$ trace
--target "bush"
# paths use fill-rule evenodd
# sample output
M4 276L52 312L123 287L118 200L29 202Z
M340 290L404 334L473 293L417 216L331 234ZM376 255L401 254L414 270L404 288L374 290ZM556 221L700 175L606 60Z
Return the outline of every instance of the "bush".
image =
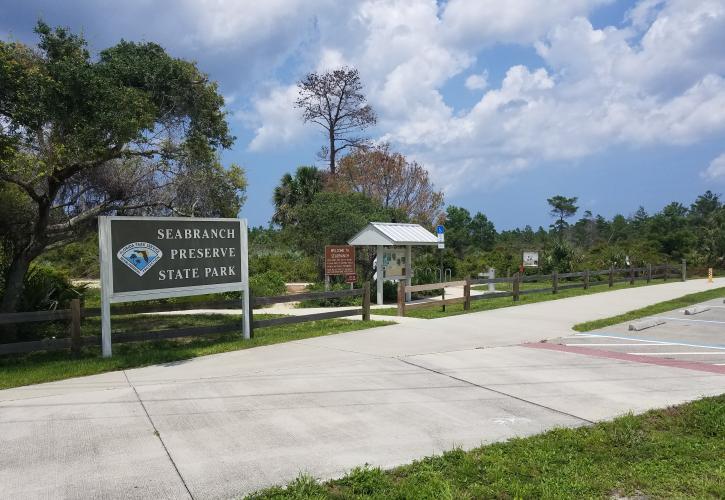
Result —
M300 302L299 307L307 308L308 307L330 307L357 306L361 305L362 301L360 296L356 296L350 297L324 299L314 299L302 301ZM325 291L325 284L317 282L307 286L307 292L321 292ZM330 283L330 291L350 290L350 285L346 283Z
M39 257L38 262L47 267L51 267L64 273L73 278L84 278L93 279L98 278L100 272L98 239L97 234L92 234L82 239L66 244L61 247L46 251Z
M69 307L70 299L81 298L87 286L73 286L65 273L46 266L37 265L31 267L24 280L24 289L18 307L18 311L30 311L63 309Z
M86 286L73 286L65 273L49 267L40 265L33 265L25 276L23 292L18 303L18 312L64 309L68 308L72 299L82 298L86 290ZM67 335L68 327L68 321L60 321L58 322L49 322L21 324L9 328L12 341L22 341L35 340L46 337ZM0 339L4 336L0 330Z
M318 275L317 267L314 259L299 252L272 252L264 254L250 254L249 261L249 271L251 275L273 271L281 274L286 281L291 282L303 282L314 281Z
M283 275L278 272L270 270L259 274L251 275L249 279L250 289L251 294L256 297L282 295L286 292L286 284Z

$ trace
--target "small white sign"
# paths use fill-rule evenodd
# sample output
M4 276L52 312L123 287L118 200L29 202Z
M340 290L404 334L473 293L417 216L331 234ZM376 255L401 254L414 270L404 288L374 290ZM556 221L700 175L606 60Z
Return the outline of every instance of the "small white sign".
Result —
M539 267L539 256L538 252L523 252L523 267Z

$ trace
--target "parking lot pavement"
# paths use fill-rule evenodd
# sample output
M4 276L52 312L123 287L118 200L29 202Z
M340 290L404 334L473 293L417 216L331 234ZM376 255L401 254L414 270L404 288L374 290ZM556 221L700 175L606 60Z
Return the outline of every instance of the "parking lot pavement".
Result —
M637 331L629 331L631 321L584 333L574 333L570 336L555 339L550 342L566 347L589 349L626 354L637 360L672 360L680 362L695 363L694 368L699 364L722 367L725 374L725 305L721 298L698 304L710 309L693 315L686 315L684 309L677 309L638 320L637 322L652 319L663 320L663 324Z
M390 467L458 446L466 448L558 427L575 427L631 411L637 412L725 392L725 377L716 371L681 369L696 365L725 370L725 366L693 364L677 367L531 348L521 343L565 349L579 349L540 341L570 335L573 323L611 315L710 288L702 279L611 292L320 337L86 377L0 391L0 499L57 498L232 498L272 484L285 484L303 471L321 478L337 477L361 463ZM711 339L712 323L692 322L698 344ZM567 338L566 342L606 343L591 336ZM654 330L636 333L643 338L656 335ZM624 357L637 346L624 346ZM625 330L608 329L613 337ZM725 280L717 279L714 286L725 286ZM707 319L704 313L691 319ZM667 345L667 349L691 347Z

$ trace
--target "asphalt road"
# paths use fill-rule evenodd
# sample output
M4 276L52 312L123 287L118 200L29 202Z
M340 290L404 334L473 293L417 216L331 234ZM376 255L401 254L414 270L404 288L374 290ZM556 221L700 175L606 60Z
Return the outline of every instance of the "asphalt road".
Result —
M698 280L643 287L426 321L420 321L222 354L180 362L0 391L0 498L228 498L293 479L301 470L326 479L365 463L389 467L457 446L468 448L489 442L537 433L558 426L581 426L630 411L637 412L725 392L725 375L700 368L698 364L679 365L639 362L645 356L621 359L542 341L572 336L571 325L725 284L721 278L714 285Z

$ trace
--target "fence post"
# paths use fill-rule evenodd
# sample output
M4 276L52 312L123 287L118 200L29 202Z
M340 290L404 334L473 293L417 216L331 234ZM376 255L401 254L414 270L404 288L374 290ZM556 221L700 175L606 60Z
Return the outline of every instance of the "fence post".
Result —
M514 278L512 289L513 289L513 301L519 301L520 283L520 276L518 272L514 273L513 279Z
M445 295L445 286L442 290L442 312L446 312Z
M559 282L558 272L553 270L552 275L552 294L558 294Z
M363 286L363 290L362 313L362 321L370 321L370 282L366 281Z
M403 317L401 316L405 316L405 285L401 279L398 283L397 303L398 307L397 315Z
M71 341L71 352L75 355L79 355L81 348L81 312L80 299L73 299L70 301L71 323L70 327Z
M250 287L248 294L248 299L249 303L247 308L249 313L249 329L250 339L254 338L254 322L253 318L254 298Z
M630 264L630 268L629 272L630 276L630 280L629 284L632 285L634 285L635 281L635 277L634 268L633 264Z
M614 283L614 265L610 266L609 275L609 280L608 284L610 288L613 287Z
M584 271L584 288L585 290L589 288L589 285L590 273L588 269Z
M664 269L663 281L667 281L669 272L668 264L665 260Z
M471 281L470 277L467 276L465 280L467 282L464 286L464 310L468 311L469 309L470 311L471 299Z
M495 279L495 274L496 276L495 269L493 268L489 268L488 273L488 278L491 279ZM489 281L488 286L488 292L495 292L496 290L496 284L494 283L490 283Z
M682 260L681 267L682 265L681 272L681 279L683 282L687 280L687 270L686 261L687 260L683 259Z
M646 282L649 284L651 282L652 276L652 267L651 263L648 263L647 266L647 277Z

